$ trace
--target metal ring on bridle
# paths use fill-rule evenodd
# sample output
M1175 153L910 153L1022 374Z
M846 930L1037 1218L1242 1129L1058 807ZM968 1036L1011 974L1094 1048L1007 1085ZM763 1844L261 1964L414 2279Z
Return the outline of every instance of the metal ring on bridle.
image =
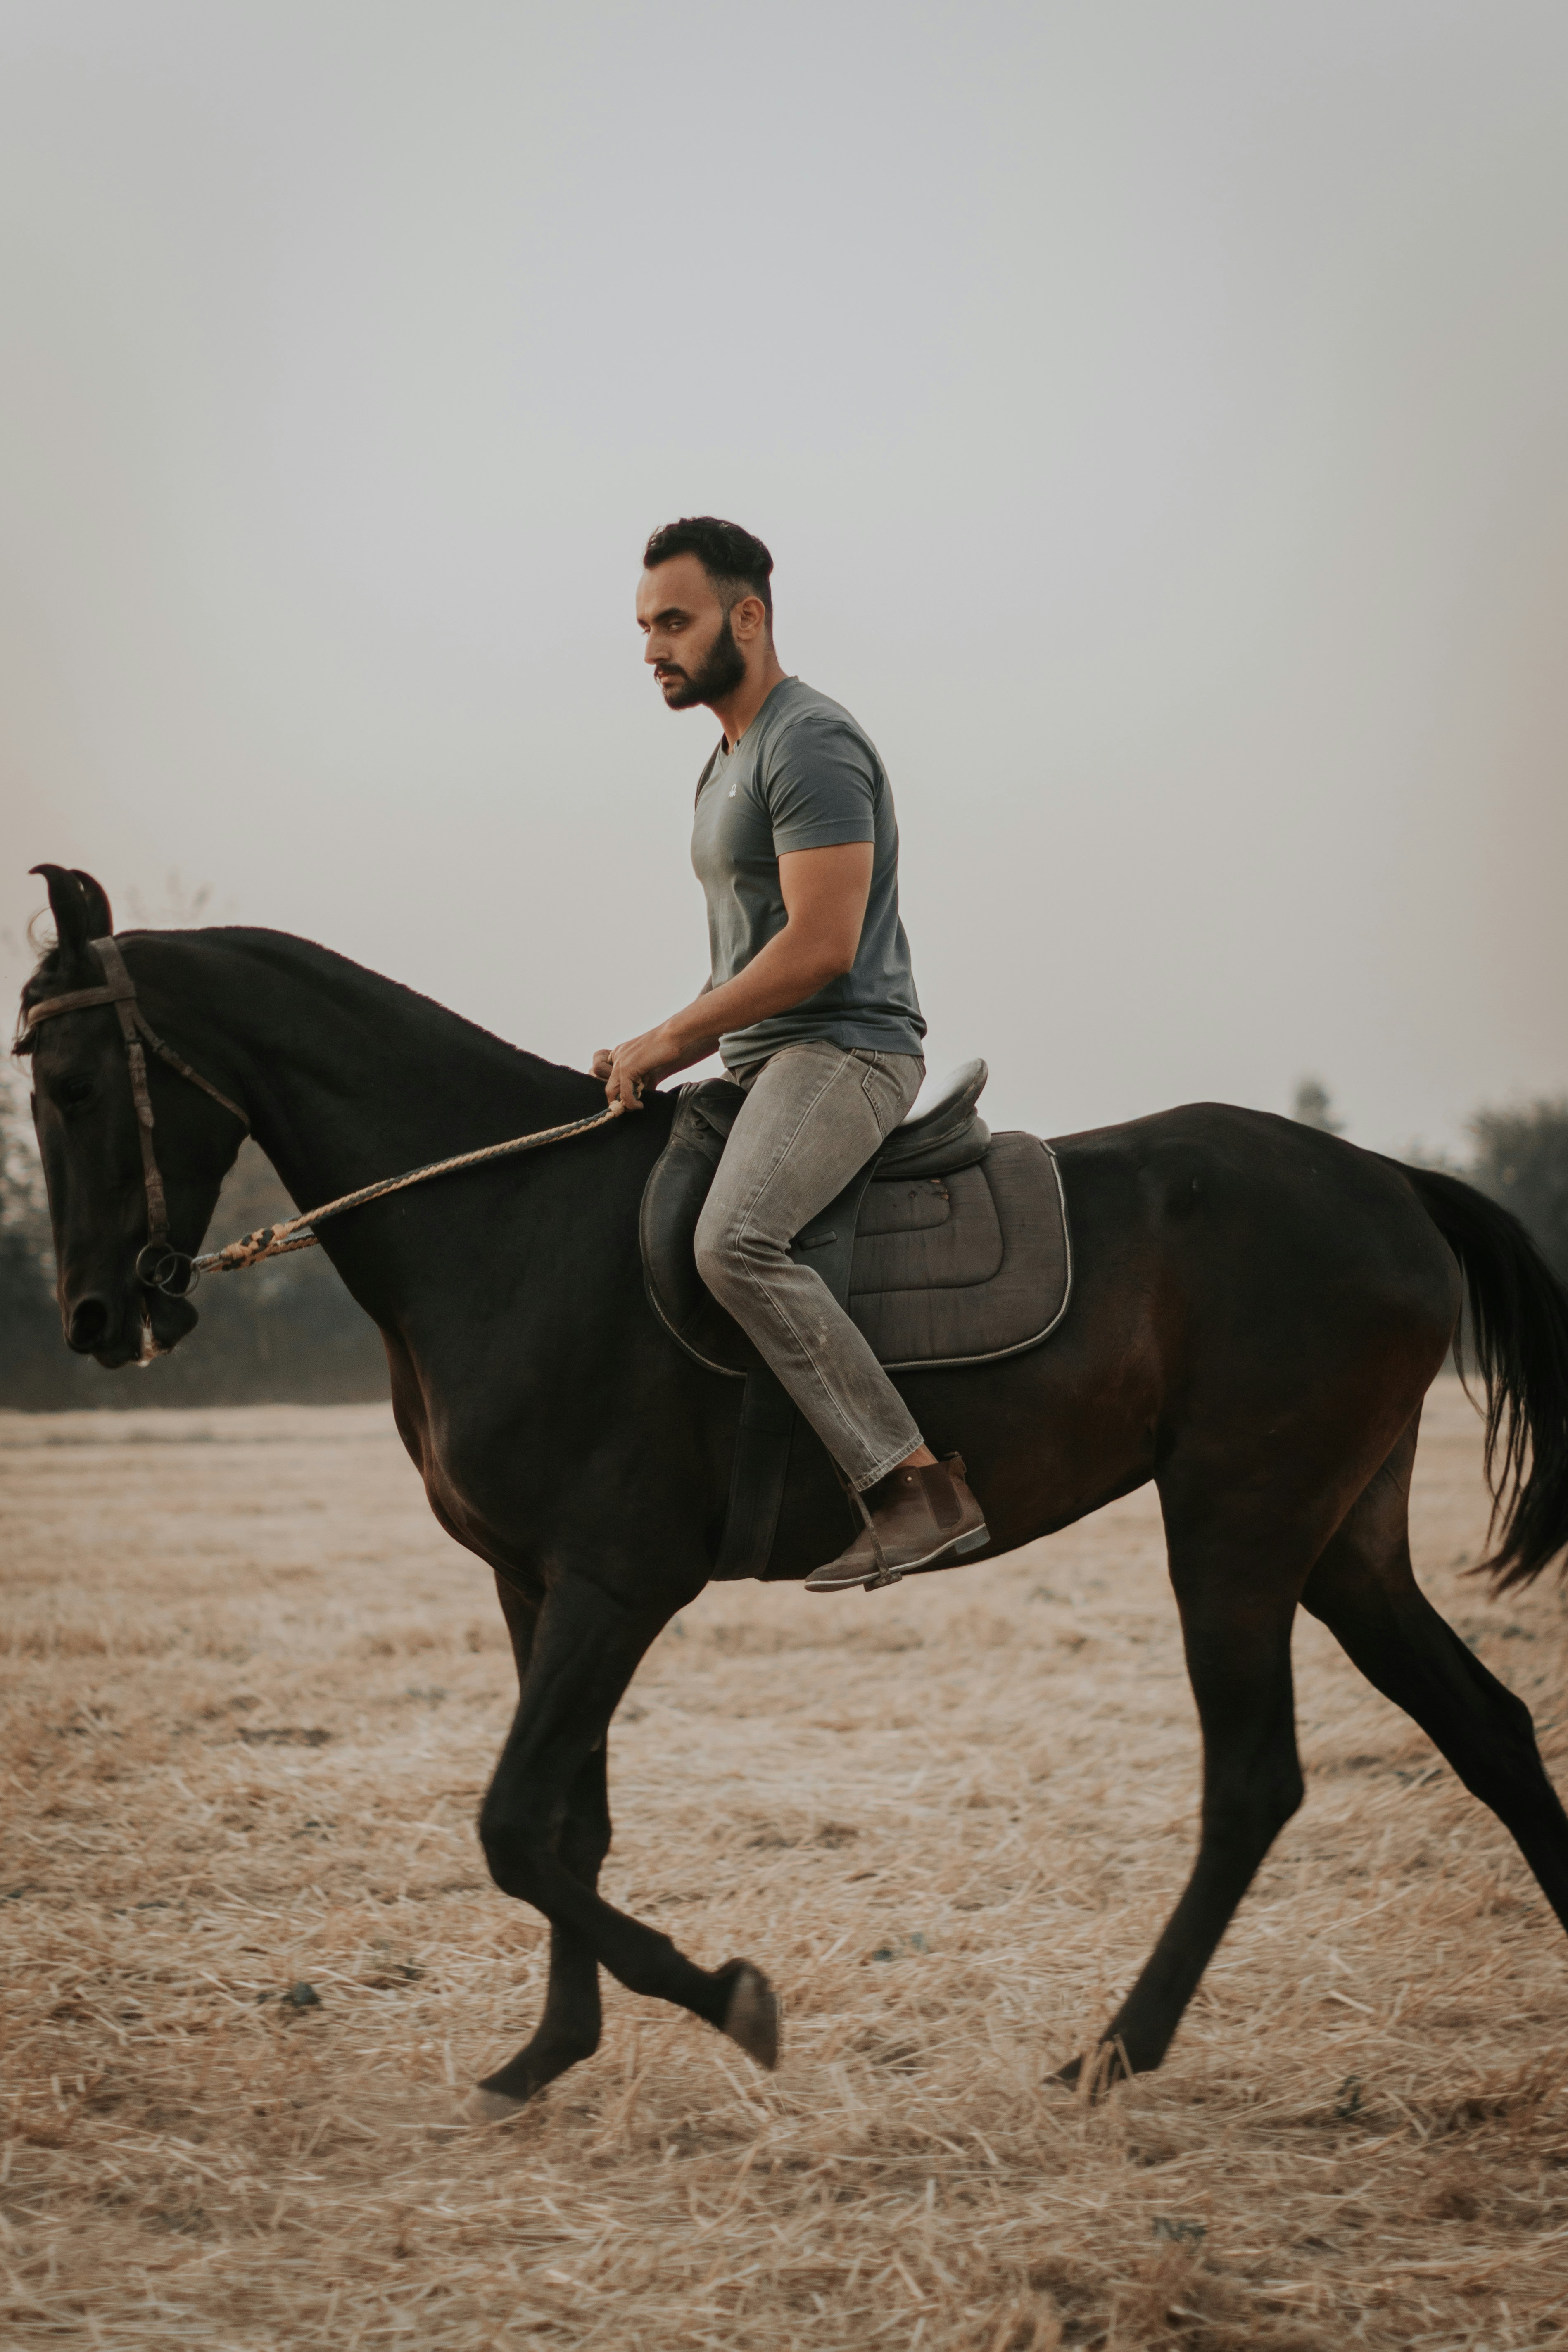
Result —
M139 1253L135 1262L135 1277L145 1286L174 1297L186 1297L196 1287L200 1278L191 1255L159 1242L149 1242Z

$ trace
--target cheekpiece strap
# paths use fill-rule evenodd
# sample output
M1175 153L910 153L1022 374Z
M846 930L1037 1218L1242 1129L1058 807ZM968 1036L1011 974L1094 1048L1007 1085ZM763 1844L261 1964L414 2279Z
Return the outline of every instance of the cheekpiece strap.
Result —
M109 982L105 1000L114 1003L126 1047L148 1209L149 1244L166 1244L168 1234L167 1203L153 1142L154 1117L147 1085L145 1055L138 1029L135 992L116 941L110 936L89 942L104 969Z

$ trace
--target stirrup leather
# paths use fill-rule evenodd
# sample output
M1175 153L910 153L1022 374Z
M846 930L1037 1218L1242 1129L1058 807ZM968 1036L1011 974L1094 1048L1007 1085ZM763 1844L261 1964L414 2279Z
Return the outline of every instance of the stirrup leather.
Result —
M904 1571L891 1568L889 1564L870 1512L860 1490L850 1488L850 1492L868 1534L877 1557L878 1566L876 1574L863 1580L862 1590L868 1591L884 1589L903 1580Z

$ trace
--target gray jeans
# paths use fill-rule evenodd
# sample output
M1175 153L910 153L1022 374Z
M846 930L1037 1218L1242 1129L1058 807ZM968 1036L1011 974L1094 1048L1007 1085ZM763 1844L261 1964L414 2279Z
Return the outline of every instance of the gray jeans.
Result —
M857 1491L868 1488L923 1443L919 1428L859 1331L814 1270L789 1258L788 1244L870 1158L916 1098L925 1066L919 1056L880 1053L816 1041L785 1046L740 1078L748 1097L735 1121L695 1233L696 1262L705 1284L741 1325Z

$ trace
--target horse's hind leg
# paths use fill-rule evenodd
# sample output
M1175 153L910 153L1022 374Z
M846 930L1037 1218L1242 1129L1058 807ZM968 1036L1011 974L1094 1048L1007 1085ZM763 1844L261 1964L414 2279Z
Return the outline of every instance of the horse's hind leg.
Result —
M1165 1496L1171 1572L1180 1611L1188 1669L1200 1721L1204 1762L1199 1850L1186 1888L1134 1986L1102 2036L1097 2067L1105 2081L1160 2064L1205 1967L1273 1840L1300 1804L1303 1790L1296 1747L1290 1655L1291 1624L1307 1557L1293 1567L1289 1544L1268 1545L1247 1528L1179 1529L1169 1496ZM1074 2060L1058 2079L1077 2081L1082 2062Z
M1530 1709L1479 1662L1422 1593L1413 1576L1407 1533L1407 1504L1418 1423L1415 1421L1326 1548L1303 1589L1303 1604L1325 1623L1369 1681L1415 1720L1440 1750L1468 1790L1491 1808L1514 1837L1561 1922L1568 1928L1568 1819L1542 1763Z

